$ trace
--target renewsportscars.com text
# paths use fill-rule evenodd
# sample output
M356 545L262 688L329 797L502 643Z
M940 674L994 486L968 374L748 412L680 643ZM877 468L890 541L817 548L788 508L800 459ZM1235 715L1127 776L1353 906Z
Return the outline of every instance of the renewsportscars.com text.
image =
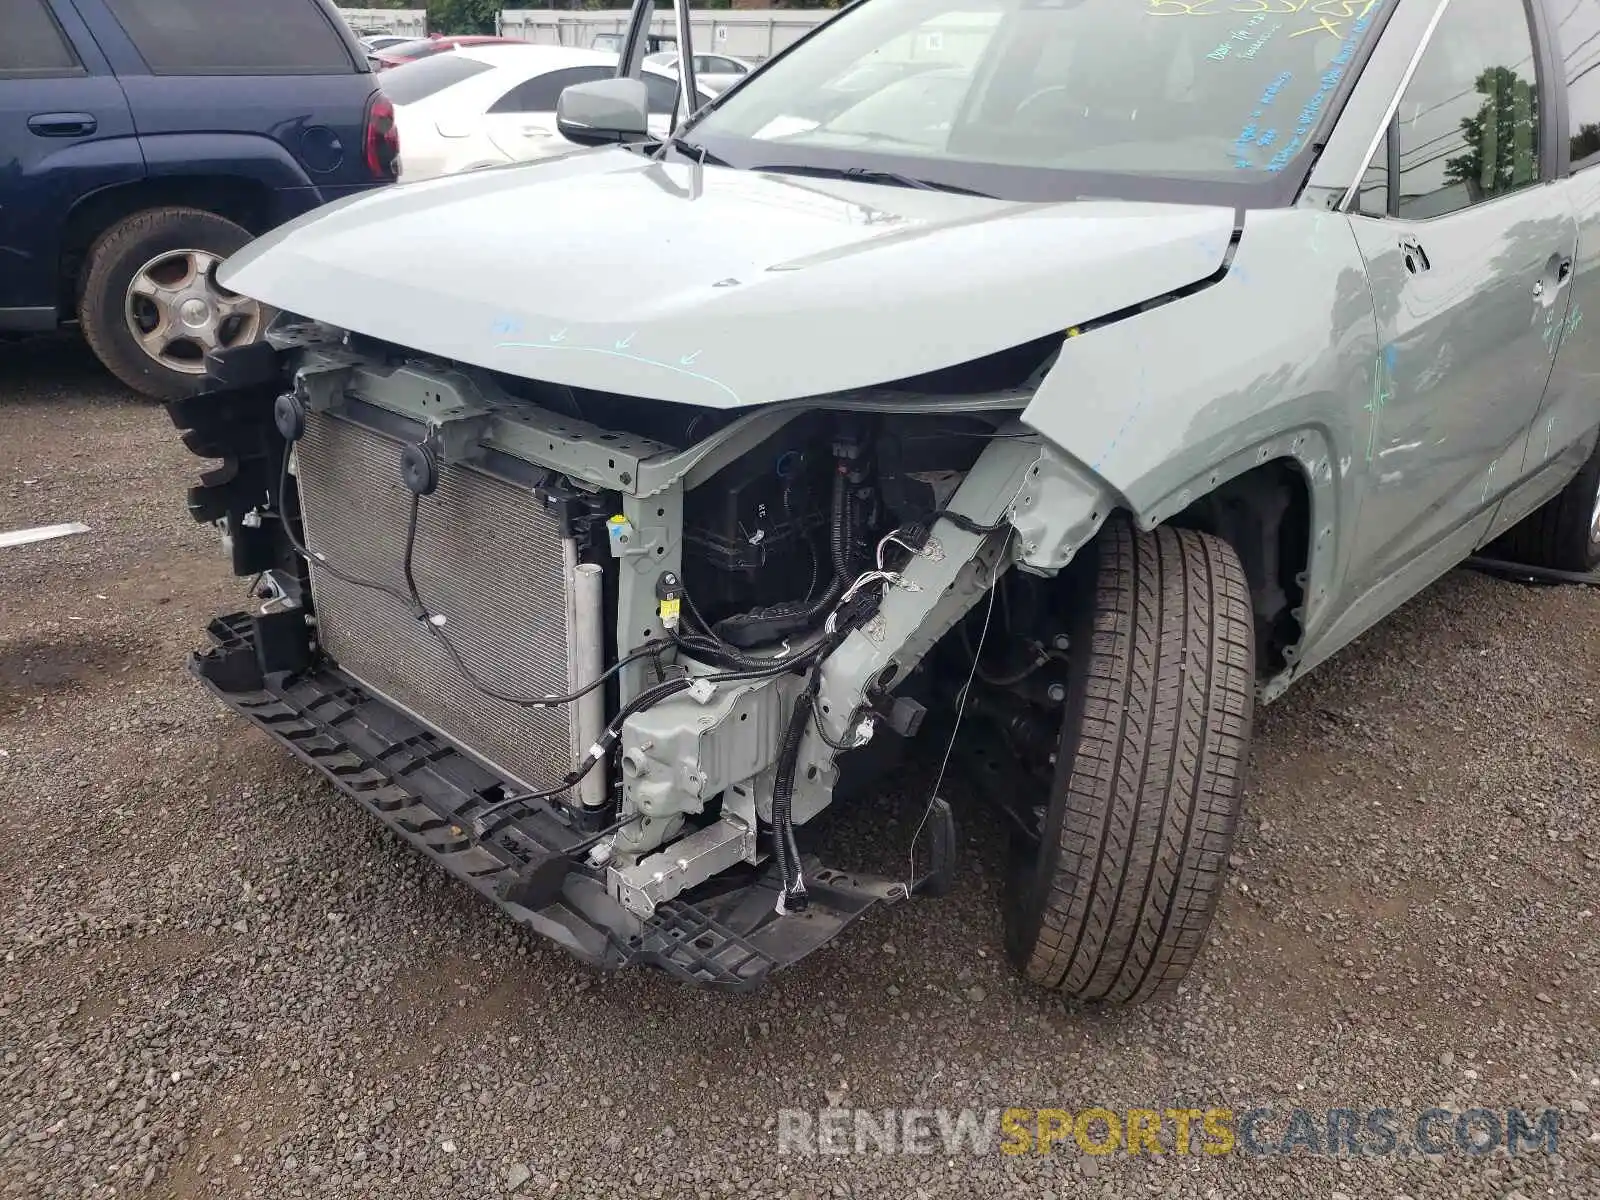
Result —
M1017 1155L1060 1153L1150 1155L1448 1155L1484 1156L1502 1147L1511 1154L1556 1152L1562 1113L1557 1109L1425 1108L1412 1118L1388 1107L1270 1108L1092 1108L878 1109L832 1107L819 1110L782 1109L777 1116L778 1149L780 1154Z

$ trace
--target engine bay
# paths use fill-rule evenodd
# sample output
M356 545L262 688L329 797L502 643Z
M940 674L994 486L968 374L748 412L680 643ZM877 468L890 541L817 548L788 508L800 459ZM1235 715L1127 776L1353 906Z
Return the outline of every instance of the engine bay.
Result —
M837 903L846 921L858 900L802 849L795 831L886 764L932 708L1008 713L1003 704L967 704L970 691L1026 687L1046 699L1062 663L1033 630L1034 591L1054 572L1015 577L996 619L993 584L1014 560L1017 512L1041 502L1038 440L1015 422L1026 390L939 394L901 387L733 414L577 391L423 359L314 327L289 337L290 389L260 387L248 423L227 426L236 471L193 490L191 510L225 527L237 573L264 573L265 605L216 634L224 644L195 668L222 695L262 688L277 701L310 681L378 707L377 728L409 721L488 776L444 818L469 846L508 853L496 900L539 912L596 886L614 908L601 926L638 933L684 900L721 893L738 881L771 917ZM931 885L946 861L934 854L925 878L864 884L873 903ZM932 844L952 845L947 806L933 799ZM988 368L989 382L1006 382L1023 364L1018 358Z

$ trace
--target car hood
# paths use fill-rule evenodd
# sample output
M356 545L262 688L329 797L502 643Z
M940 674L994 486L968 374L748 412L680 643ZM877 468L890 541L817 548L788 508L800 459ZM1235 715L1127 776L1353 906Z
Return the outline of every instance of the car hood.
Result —
M651 162L625 150L604 150L393 187L330 205L261 237L229 260L219 277L226 286L277 308L420 351L513 375L667 401L732 408L870 386L971 361L1153 298L1213 274L1225 256L1234 218L1229 209L1100 201L1022 203L883 185Z

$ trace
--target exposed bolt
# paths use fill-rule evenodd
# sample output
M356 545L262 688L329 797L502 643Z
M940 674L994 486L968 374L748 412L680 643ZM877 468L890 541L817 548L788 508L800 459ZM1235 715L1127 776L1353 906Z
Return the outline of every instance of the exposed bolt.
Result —
M1058 682L1050 684L1047 690L1048 697L1052 703L1060 703L1064 702L1067 692L1065 685Z
M1058 633L1053 637L1052 642L1054 649L1061 651L1066 651L1070 649L1071 641L1069 635L1062 633Z

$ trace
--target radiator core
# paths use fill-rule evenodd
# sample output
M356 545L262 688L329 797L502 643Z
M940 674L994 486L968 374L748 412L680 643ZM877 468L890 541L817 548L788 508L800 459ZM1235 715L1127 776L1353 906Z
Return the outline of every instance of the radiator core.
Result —
M343 671L489 765L527 787L548 787L568 773L581 755L573 707L527 708L492 698L471 683L408 602L402 563L412 494L400 482L401 442L336 415L312 414L295 456L306 544L329 565L311 564L311 580L321 646ZM471 467L451 464L441 467L439 488L421 499L411 569L426 610L444 617L443 631L473 674L494 690L519 697L566 693L574 688L569 640L574 621L575 546L530 490ZM379 583L395 594L360 586L350 580Z

